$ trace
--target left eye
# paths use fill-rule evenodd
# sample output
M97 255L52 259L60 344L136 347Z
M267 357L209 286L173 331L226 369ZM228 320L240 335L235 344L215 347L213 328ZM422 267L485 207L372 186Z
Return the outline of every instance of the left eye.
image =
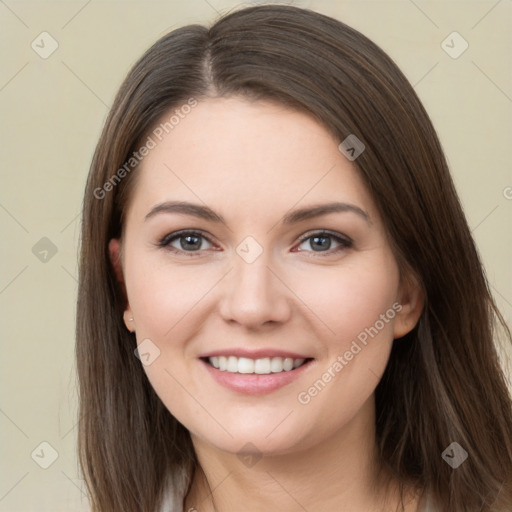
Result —
M348 238L337 235L327 232L318 232L302 238L298 247L309 241L309 246L311 249L316 248L320 250L314 250L311 252L319 253L323 252L329 254L351 247L352 247L352 241ZM331 250L332 240L339 244L339 246ZM298 252L302 252L302 249Z

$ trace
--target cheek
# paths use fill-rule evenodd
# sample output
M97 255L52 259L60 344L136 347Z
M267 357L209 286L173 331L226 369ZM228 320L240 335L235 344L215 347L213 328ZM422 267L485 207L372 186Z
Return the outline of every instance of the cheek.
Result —
M396 312L393 307L398 295L399 272L394 259L385 254L378 258L370 257L336 269L332 267L332 272L318 271L305 280L294 290L297 294L317 317L315 323L324 325L323 333L325 341L330 340L328 345L335 345L337 349L341 349L363 333L360 338L364 338L364 333L378 322L377 327L384 337L389 337L393 327L393 322ZM384 323L380 318L385 314Z
M394 320L401 307L396 301L398 294L399 272L394 260L386 255L368 264L338 271L335 279L326 279L317 284L322 285L323 298L316 301L314 307L322 316L322 320L333 331L323 337L324 345L327 349L327 356L296 397L304 419L309 428L318 428L321 436L333 432L352 418L373 393L387 364L393 340L393 330Z
M178 341L177 333L186 326L190 327L190 320L194 310L218 279L212 272L204 272L192 265L179 268L175 265L165 264L165 259L159 258L152 259L143 254L138 254L134 251L130 260L126 262L126 283L129 302L136 319L137 333L146 337L163 340L170 336Z
M199 404L210 402L209 398L198 383L194 357L187 357L189 349L188 341L194 338L194 334L204 320L204 297L218 279L212 272L199 271L197 266L192 265L179 268L175 265L167 264L160 258L151 258L142 251L133 250L125 262L125 275L128 297L136 322L136 336L138 345L142 348L149 338L153 344L147 345L152 356L149 364L144 364L144 370L154 390L171 413L192 432L196 432L195 425L208 423L211 419ZM226 434L220 426L215 433L218 437Z

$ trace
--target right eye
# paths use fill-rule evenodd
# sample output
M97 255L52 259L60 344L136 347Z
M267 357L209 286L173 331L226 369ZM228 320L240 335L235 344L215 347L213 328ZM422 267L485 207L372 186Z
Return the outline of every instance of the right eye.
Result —
M160 240L158 246L169 250L178 254L185 254L188 256L198 256L201 251L205 250L202 246L204 240L211 244L211 243L205 235L200 232L183 230L182 231L170 233ZM179 248L172 244L179 243Z

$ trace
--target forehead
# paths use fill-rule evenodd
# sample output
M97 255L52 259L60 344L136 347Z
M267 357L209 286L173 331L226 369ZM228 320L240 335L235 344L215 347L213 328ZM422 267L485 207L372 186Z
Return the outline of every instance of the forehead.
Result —
M292 110L280 104L264 101L251 102L237 98L215 98L198 102L195 107L178 112L173 108L161 118L149 136L152 148L139 166L139 175L133 197L134 207L147 209L158 202L174 199L200 200L213 207L238 208L243 204L245 212L260 215L265 211L289 209L298 203L308 204L331 200L356 202L368 211L372 210L371 201L354 165L338 149L339 141L319 123L306 114Z

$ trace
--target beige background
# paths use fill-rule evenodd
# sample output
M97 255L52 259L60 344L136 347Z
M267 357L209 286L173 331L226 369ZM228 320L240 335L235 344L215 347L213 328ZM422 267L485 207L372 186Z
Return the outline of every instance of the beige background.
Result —
M0 511L88 511L75 456L77 406L74 367L74 327L77 249L82 193L92 153L113 96L130 66L151 43L168 31L183 24L209 22L240 3L222 0L156 1L0 1L0 95L1 165L0 220L2 232L0 280L0 301L2 336L0 411L1 452ZM294 2L334 16L365 33L393 57L411 81L430 114L440 136L497 301L508 322L512 311L512 269L510 264L512 241L512 180L510 158L512 127L512 0L449 1L403 0L360 1L310 1ZM455 30L470 44L467 50L455 60L444 51L440 43ZM58 49L45 60L30 45L45 30L58 42ZM33 246L45 236L58 248L56 254L48 253L46 263L40 260L46 241L33 254ZM51 449L39 443L48 442L59 456L46 471L38 464L51 462ZM461 48L461 40L448 41L453 51Z

